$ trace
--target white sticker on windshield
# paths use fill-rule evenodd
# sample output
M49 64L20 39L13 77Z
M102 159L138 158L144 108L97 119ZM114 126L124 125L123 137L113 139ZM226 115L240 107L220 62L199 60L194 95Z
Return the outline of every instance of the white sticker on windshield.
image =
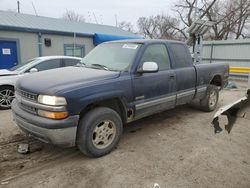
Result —
M125 44L121 47L123 48L132 49L137 49L138 45L134 44Z

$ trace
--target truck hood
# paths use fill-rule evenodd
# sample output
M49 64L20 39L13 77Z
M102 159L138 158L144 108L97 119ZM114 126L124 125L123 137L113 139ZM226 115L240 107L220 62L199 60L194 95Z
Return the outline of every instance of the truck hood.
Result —
M34 93L41 94L53 95L60 91L64 91L73 89L77 87L81 87L88 84L99 81L100 82L104 80L115 78L120 76L120 72L107 71L103 70L87 68L83 67L66 67L64 68L54 69L27 75L18 80L17 86L19 89Z
M2 69L1 71L0 69L0 76L6 76L17 75L18 73L14 71L10 71L6 69Z

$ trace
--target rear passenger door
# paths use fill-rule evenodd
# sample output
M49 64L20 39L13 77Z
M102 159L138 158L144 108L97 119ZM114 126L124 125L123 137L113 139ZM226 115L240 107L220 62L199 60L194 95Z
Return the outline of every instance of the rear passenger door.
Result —
M135 73L133 80L135 103L136 114L136 118L140 118L147 115L152 114L156 112L175 107L176 93L176 89L175 72L171 69L171 65L167 49L165 44L149 44L145 49L143 53L137 70L141 68L142 64L145 62L157 62L159 69L159 71L154 73L142 73L144 74Z
M177 105L184 104L191 101L193 98L195 94L196 78L196 72L194 66L193 66L191 57L187 47L184 44L180 43L171 43L170 46L172 52L173 58L174 63L173 61L174 70L176 74L176 81L177 99L176 103Z

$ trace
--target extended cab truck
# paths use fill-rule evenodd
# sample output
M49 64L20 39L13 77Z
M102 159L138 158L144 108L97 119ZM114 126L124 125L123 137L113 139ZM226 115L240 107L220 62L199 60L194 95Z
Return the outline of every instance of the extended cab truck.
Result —
M228 64L207 64L193 65L190 53L186 45L176 41L154 40L129 40L104 43L98 46L87 55L78 66L46 71L24 77L16 85L16 99L11 103L15 122L24 131L45 142L66 146L77 146L84 154L94 157L98 157L109 153L117 144L121 136L124 124L149 115L197 100L204 111L213 111L217 104L220 89L224 87L228 80L229 68Z

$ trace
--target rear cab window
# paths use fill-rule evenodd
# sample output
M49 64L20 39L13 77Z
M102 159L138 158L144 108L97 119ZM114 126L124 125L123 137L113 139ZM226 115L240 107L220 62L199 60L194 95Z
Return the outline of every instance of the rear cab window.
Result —
M170 45L170 46L172 50L175 62L174 61L174 66L175 68L190 67L191 59L191 58L189 54L188 50L184 44L178 43L173 43L171 44Z

